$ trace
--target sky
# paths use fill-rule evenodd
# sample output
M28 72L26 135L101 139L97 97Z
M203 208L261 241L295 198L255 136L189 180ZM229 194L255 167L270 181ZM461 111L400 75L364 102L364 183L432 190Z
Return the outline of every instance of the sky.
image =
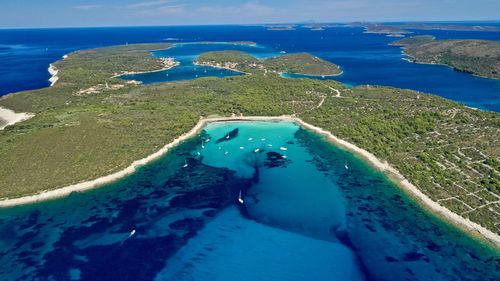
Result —
M143 0L89 0L0 0L0 28L49 27L137 26L160 25L242 24L308 22L397 21L453 21L476 20L500 20L500 0L307 0Z

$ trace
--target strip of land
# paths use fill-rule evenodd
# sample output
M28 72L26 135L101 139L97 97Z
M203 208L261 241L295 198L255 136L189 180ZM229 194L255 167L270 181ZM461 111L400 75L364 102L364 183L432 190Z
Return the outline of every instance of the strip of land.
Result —
M289 54L265 59L258 59L246 53L239 51L220 51L208 52L201 55L196 59L195 64L227 69L248 74L252 73L261 74L271 73L278 74L283 73L300 74L314 76L339 76L342 72L338 66L332 63L306 53Z
M459 71L470 73L480 76L491 78L500 79L500 41L474 40L437 40L432 36L414 36L416 37L404 38L390 44L403 47L404 54L408 57L410 61L418 63L437 64L447 65Z

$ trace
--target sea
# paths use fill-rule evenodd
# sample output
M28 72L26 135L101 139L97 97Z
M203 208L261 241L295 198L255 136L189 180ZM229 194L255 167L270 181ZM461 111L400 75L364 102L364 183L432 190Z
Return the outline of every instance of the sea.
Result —
M262 26L232 26L189 26L143 27L88 28L52 29L0 29L0 95L48 86L50 77L47 71L48 65L70 52L81 49L136 43L159 42L179 43L209 41L214 42L253 41L266 50L264 55L278 55L282 52L292 53L301 52L308 52L339 65L343 71L343 75L333 78L352 86L368 84L411 89L433 94L464 103L469 106L494 111L500 111L500 80L479 77L457 71L445 66L417 64L405 61L400 47L387 45L399 38L376 34L363 33L363 28L342 26L327 28L322 31L314 31L302 27L288 31L269 30ZM412 30L414 35L429 34L439 39L473 39L500 40L500 32L458 31L435 30L429 31ZM201 49L191 53L191 57L201 53ZM214 73L207 73L212 76L221 76Z
M0 210L0 280L311 280L456 280L487 281L500 280L500 252L485 242L464 232L428 211L387 177L356 155L289 121L234 121L209 124L196 136L182 143L163 157L141 168L137 172L114 183L83 193L75 192L66 198ZM154 52L154 57L173 56L182 62L178 69L128 78L153 83L191 79L204 76L226 76L240 74L195 66L190 63L200 52L230 48L247 51L261 58L287 53L307 51L339 64L345 73L335 78L348 84L381 84L422 90L430 84L444 96L447 89L458 97L470 99L462 90L464 84L480 89L490 89L492 99L458 100L470 105L492 110L498 107L499 86L497 80L476 77L441 66L412 64L402 60L401 49L386 45L394 38L373 34L364 34L360 28L338 27L316 32L303 28L291 31L270 31L258 26L205 26L201 27L161 27L74 29L1 30L2 59L10 63L10 69L1 63L1 89L5 93L48 86L47 65L72 50L127 43L170 41L180 42L175 48ZM483 36L498 40L498 34L438 31L442 38ZM218 44L185 44L206 41L222 42L255 40L257 46ZM444 83L448 76L457 83ZM430 80L425 75L444 78ZM384 80L380 72L387 72Z

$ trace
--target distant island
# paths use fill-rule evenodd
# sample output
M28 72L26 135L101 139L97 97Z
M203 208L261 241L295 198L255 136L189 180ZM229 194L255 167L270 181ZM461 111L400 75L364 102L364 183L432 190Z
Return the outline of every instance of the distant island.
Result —
M0 196L0 204L21 198L31 202L46 194L65 194L75 187L91 187L134 171L136 167L159 155L184 139L197 133L206 118L240 118L256 116L290 118L315 131L332 136L340 143L370 160L398 182L401 187L435 212L475 234L479 232L495 245L500 245L499 209L500 187L500 150L493 145L500 139L500 113L472 109L453 101L416 91L369 85L351 87L329 80L282 78L278 72L287 71L319 75L339 74L338 66L307 54L295 54L260 60L241 52L216 52L201 54L198 63L232 68L252 74L222 78L203 78L179 82L144 85L117 78L116 73L156 71L165 67L165 61L151 57L150 51L171 48L171 43L131 45L76 51L53 63L54 83L51 87L12 94L0 98L0 107L20 113L30 113L30 119L7 126L0 132ZM93 87L97 91L81 91Z
M437 40L432 36L414 36L416 37L405 38L391 43L391 45L402 46L405 53L411 61L419 63L440 64L447 65L457 70L485 77L500 79L500 41L474 40Z
M352 26L363 27L366 33L385 34L391 36L397 37L405 34L409 34L414 33L410 30L432 30L465 31L499 32L500 32L500 26L480 25L474 25L451 23L447 24L443 23L384 23L362 22L354 22L347 25Z
M297 26L296 24L271 24L269 25L264 25L264 26L267 30L276 31L280 31L295 30Z
M397 26L392 26L383 24L375 23L366 23L357 22L349 24L352 26L357 26L362 27L365 29L364 33L384 34L389 35L395 36L399 35L401 36L405 34L408 34L413 33Z
M291 54L260 60L246 53L238 51L217 51L202 54L197 58L196 63L202 65L229 69L235 71L250 73L283 73L300 74L316 76L333 76L341 74L340 68L334 64L306 53Z

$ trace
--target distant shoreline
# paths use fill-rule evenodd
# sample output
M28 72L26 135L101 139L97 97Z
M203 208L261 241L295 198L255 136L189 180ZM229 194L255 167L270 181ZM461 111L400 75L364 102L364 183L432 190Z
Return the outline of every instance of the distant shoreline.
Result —
M113 78L120 78L121 76L130 75L135 75L139 74L152 73L164 71L168 70L180 65L180 62L177 61L173 58L159 58L164 65L162 68L154 70L148 71L141 71L137 72L131 71L127 71L120 73L116 73L116 74L111 77Z
M116 181L135 172L138 168L147 164L163 156L172 149L184 141L197 135L208 123L217 122L240 121L288 121L295 122L304 128L321 135L326 136L328 140L360 156L374 167L383 172L387 172L390 179L397 183L400 187L418 200L424 208L441 217L476 237L481 237L487 242L500 249L500 236L481 226L447 209L431 199L411 183L394 168L387 163L382 161L369 152L353 144L339 138L335 136L330 132L310 124L295 116L284 115L285 116L241 116L206 118L201 118L198 122L191 130L175 139L156 152L142 159L135 161L128 167L115 173L92 180L79 183L33 195L9 199L4 199L0 201L0 208L11 207L44 201L68 196L74 192L81 192L93 189Z

